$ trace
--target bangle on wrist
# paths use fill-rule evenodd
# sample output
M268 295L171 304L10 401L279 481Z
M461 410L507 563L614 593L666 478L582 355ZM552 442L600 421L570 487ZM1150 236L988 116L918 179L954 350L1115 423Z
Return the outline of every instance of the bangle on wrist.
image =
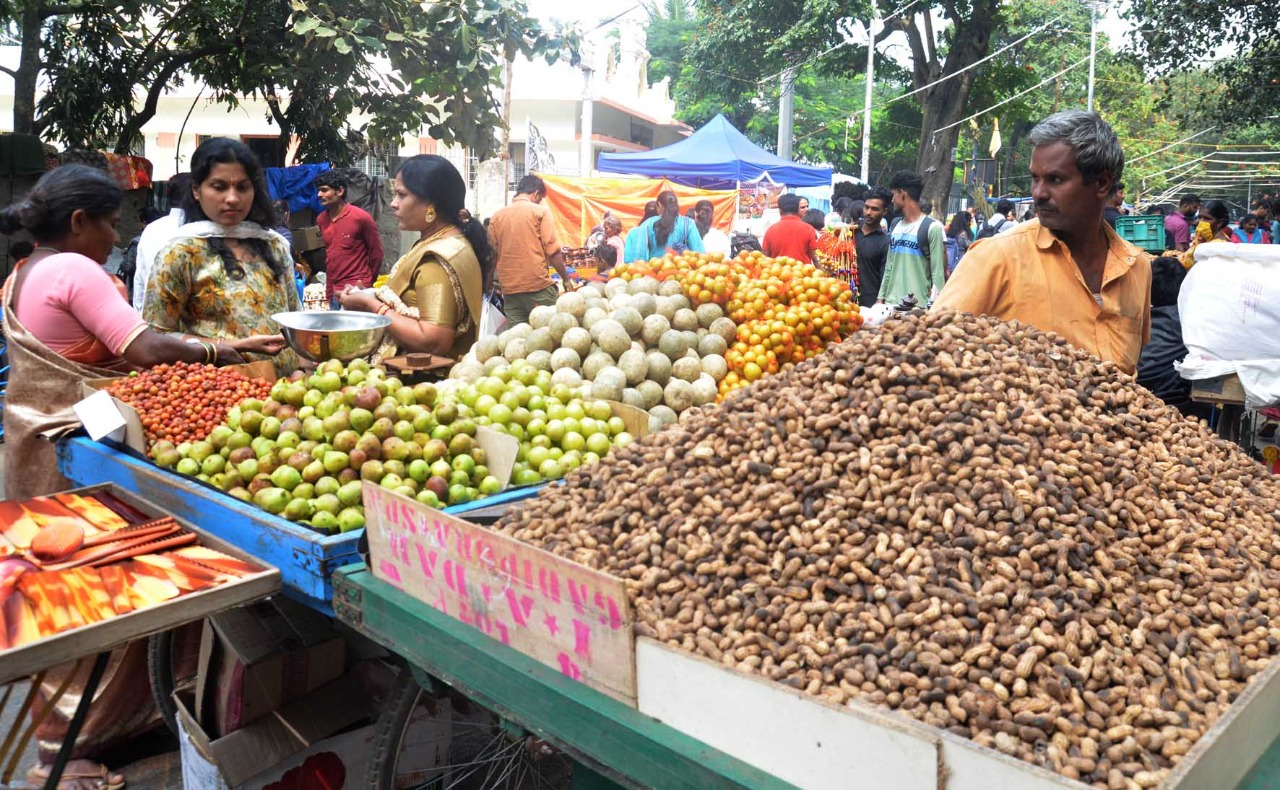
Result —
M390 310L390 305L383 304L376 311L378 315L386 315Z

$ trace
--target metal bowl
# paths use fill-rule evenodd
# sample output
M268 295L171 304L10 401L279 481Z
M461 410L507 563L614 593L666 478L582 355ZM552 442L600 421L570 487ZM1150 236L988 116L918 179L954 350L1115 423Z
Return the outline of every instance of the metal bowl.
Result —
M344 362L367 356L378 347L392 319L369 313L345 311L319 311L315 312L283 312L272 316L291 348L302 357L313 362L336 360Z

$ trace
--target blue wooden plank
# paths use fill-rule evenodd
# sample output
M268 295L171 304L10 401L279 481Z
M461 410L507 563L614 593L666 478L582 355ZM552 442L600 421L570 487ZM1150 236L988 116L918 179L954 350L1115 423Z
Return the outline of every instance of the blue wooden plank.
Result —
M283 584L291 594L318 608L328 609L332 596L330 575L336 568L360 560L356 548L358 533L327 536L277 517L199 483L159 468L106 445L83 438L72 438L58 442L59 467L63 474L80 486L111 482L152 502L162 509L188 521L280 569Z

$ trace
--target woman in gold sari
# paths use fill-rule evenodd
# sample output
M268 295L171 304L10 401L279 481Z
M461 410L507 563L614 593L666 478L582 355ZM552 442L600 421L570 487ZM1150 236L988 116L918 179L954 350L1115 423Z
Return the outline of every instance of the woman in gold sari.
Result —
M392 322L374 358L375 363L399 354L421 352L460 359L477 340L484 293L491 282L495 259L483 226L463 212L467 185L451 162L437 155L417 155L405 161L397 173L392 207L403 230L419 233L418 243L394 265L386 284L372 291L350 288L338 296L344 309L372 312L388 316Z

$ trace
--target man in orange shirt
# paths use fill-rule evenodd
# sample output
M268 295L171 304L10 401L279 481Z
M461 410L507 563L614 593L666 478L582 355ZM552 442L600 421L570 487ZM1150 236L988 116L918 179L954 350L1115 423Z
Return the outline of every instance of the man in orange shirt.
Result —
M489 222L490 239L496 255L496 275L504 297L504 315L512 325L526 322L533 308L540 305L554 306L560 291L548 273L548 265L553 266L567 288L569 280L560 246L549 210L541 204L546 195L545 183L536 175L526 175L519 182L516 195L511 204L494 213Z
M1117 236L1104 219L1104 211L1122 176L1124 157L1114 130L1096 114L1073 110L1054 114L1034 128L1029 138L1033 146L1030 168L1037 217L1009 232L974 244L933 306L1024 322L1042 330L1055 332L1074 345L1134 373L1141 349L1150 337L1151 257Z

